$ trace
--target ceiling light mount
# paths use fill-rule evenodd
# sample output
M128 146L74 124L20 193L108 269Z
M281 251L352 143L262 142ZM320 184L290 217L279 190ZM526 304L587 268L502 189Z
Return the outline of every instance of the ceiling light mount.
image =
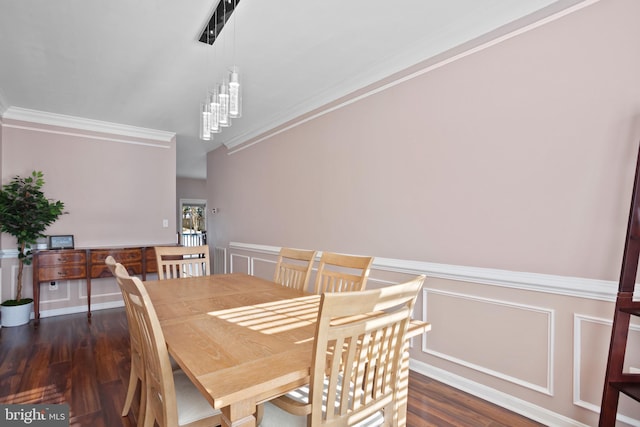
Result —
M225 25L229 20L235 8L240 2L240 0L220 0L209 21L204 29L199 39L200 42L212 45L215 41Z

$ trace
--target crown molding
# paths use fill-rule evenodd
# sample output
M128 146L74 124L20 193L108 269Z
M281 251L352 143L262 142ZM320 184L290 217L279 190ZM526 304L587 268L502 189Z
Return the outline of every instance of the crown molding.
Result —
M1 114L3 119L15 120L28 122L52 126L57 126L94 132L106 133L110 134L136 138L142 138L165 142L169 142L173 140L176 134L173 132L163 131L102 121L34 110L11 106L5 112Z

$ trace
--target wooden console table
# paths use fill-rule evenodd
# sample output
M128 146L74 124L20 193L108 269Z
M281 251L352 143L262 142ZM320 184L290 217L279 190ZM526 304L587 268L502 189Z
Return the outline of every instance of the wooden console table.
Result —
M43 250L34 251L32 266L33 270L33 292L35 325L38 326L40 315L40 283L64 280L77 280L86 279L87 293L87 316L91 319L91 280L94 279L112 276L105 263L106 257L110 255L127 268L130 275L142 275L142 280L146 280L146 273L157 273L157 267L154 247L121 247L117 248L95 248L77 249Z

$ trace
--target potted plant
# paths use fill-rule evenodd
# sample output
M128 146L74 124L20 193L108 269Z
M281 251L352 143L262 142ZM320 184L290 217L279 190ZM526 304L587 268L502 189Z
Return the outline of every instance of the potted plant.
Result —
M22 298L22 282L24 265L31 265L32 251L31 246L35 244L39 238L45 237L44 231L63 214L64 203L60 201L54 201L46 197L40 189L44 184L43 173L39 171L34 171L27 178L16 176L0 190L0 232L8 233L17 239L18 251L18 267L16 295L16 299L4 301L0 306L2 326L16 326L28 323L30 316L33 298Z

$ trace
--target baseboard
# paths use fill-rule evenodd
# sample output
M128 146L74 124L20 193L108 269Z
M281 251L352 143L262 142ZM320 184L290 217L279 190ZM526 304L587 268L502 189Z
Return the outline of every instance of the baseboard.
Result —
M87 305L82 305L80 306L66 307L57 309L41 310L40 313L40 318L43 318L70 314L83 313L87 312ZM124 303L121 299L120 301L115 301L100 303L91 304L91 311L93 312L113 308L124 307ZM33 319L33 312L32 317Z

